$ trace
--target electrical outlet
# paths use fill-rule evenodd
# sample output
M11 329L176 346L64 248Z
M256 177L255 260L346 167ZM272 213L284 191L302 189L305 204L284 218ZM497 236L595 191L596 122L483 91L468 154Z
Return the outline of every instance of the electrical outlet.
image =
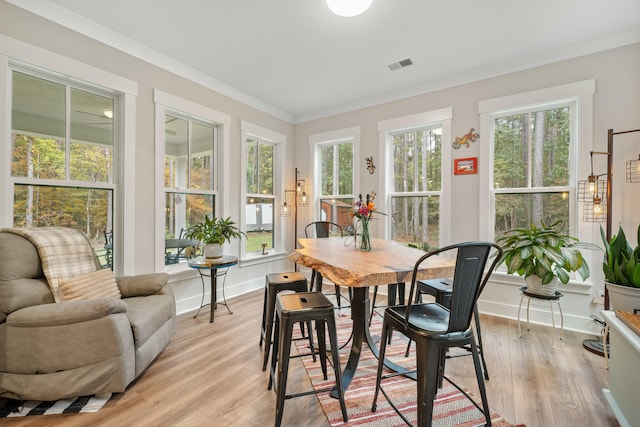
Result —
M604 298L605 294L604 290L599 290L596 292L596 296L593 299L593 303L596 304L600 304L604 305Z

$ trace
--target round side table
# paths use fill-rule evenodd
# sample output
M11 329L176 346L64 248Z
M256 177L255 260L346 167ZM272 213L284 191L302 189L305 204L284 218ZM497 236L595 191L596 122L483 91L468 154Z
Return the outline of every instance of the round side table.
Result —
M217 280L218 276L224 276L222 290L223 302L219 303L225 306L230 314L233 314L226 300L224 289L224 285L226 281L226 275L229 267L238 264L238 258L234 256L226 256L226 255L220 258L210 259L202 258L197 258L188 262L189 267L197 269L201 277L203 289L201 304L194 318L199 314L200 310L203 306L204 298L204 276L210 276L211 280L211 292L210 315L210 323L214 323L214 314L217 307ZM203 273L203 270L210 270L209 274ZM221 269L225 269L222 273L217 271Z
M557 304L560 315L560 339L563 340L563 316L560 301L563 296L561 292L557 291L552 295L542 295L530 292L526 286L520 287L521 294L521 298L517 316L519 332L519 337L522 337L520 317L521 310L524 299L527 298L526 316L527 318L527 330L529 330L529 315L530 303L532 299L540 301L548 302L550 310L552 322L552 348L555 348L555 317L553 307L553 303Z

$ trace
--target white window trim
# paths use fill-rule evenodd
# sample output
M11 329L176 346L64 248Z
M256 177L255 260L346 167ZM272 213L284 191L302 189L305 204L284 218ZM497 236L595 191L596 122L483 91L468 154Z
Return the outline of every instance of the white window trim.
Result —
M492 166L494 138L492 131L492 123L495 117L502 116L511 111L519 111L540 106L557 104L561 102L574 103L572 121L573 129L571 142L573 146L570 155L570 175L572 179L570 183L570 221L571 227L569 233L582 241L599 242L599 227L581 220L575 192L577 180L585 178L589 173L590 156L589 152L593 150L593 97L596 91L596 79L591 79L573 83L481 101L479 102L480 124L480 134L487 136L486 143L480 145L480 157L486 160L487 167L479 169L480 184L479 197L479 222L480 240L495 241L493 218L494 200L492 188L493 170ZM592 270L601 255L595 251L584 251L583 254ZM584 284L593 286L592 275Z
M246 211L245 207L246 199L246 163L247 159L246 146L246 142L249 137L253 137L257 139L271 143L274 147L273 165L274 217L274 226L278 225L274 230L274 241L275 247L269 251L268 255L264 256L256 252L247 253L244 243L240 245L241 253L240 257L242 261L272 260L274 256L283 256L286 252L286 232L286 218L280 217L280 207L283 201L284 195L280 193L284 187L285 174L284 161L285 149L287 141L286 135L268 129L241 119L241 139L242 143L241 158L242 169L241 174L240 215L240 223L243 231L246 231Z
M113 177L118 189L115 193L113 225L114 231L114 242L118 245L114 249L114 266L118 275L131 275L136 273L136 262L135 251L125 249L135 247L134 222L123 219L135 217L136 184L135 175L136 106L138 91L137 82L47 50L13 38L0 34L0 101L0 135L4 135L4 141L11 141L10 105L11 93L11 74L10 63L21 67L59 76L68 81L77 81L119 93L120 127L114 130L119 135L114 135L119 142L114 159L119 172ZM4 190L5 200L13 200L13 189L10 178L10 169L11 149L10 144L2 144L3 148L0 164L0 189ZM13 223L12 204L4 203L4 209L0 209L0 226L11 227Z
M392 171L393 154L391 145L392 139L391 133L404 129L409 129L422 127L440 123L442 127L442 186L439 193L440 199L440 216L439 235L440 245L450 244L451 228L451 175L452 171L451 148L451 123L453 116L452 107L440 109L386 120L378 122L379 142L379 157L386 160L380 164L379 185L380 189L379 198L384 201L386 212L391 212L391 201L390 190L393 186L393 175L387 171ZM385 222L385 239L391 239L391 227L392 215L387 215Z
M314 221L319 220L318 214L320 209L320 204L321 182L320 176L321 172L321 148L325 145L331 145L340 142L353 141L353 180L352 187L354 191L359 191L360 185L360 144L361 126L356 126L315 134L309 135L311 175L311 183L309 184L312 191L312 216L309 221ZM352 194L339 195L346 198L355 196Z
M225 217L229 216L229 200L230 196L228 191L221 191L230 180L230 154L230 128L231 120L230 115L214 110L210 108L154 88L155 118L155 186L156 190L155 199L155 258L155 271L162 272L166 270L164 262L164 245L165 241L164 232L165 187L164 178L165 132L165 115L168 110L174 110L201 120L221 126L221 130L218 134L218 150L213 156L217 158L216 165L217 171L214 191L216 199L216 215ZM171 272L188 269L188 265L180 264L171 266Z

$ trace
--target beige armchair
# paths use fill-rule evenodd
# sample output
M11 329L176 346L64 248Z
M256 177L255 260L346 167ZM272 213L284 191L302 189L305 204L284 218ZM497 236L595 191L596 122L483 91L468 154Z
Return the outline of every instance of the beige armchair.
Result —
M26 400L54 400L69 397L111 392L123 392L130 383L141 374L167 345L176 330L175 301L171 288L167 284L168 276L164 273L115 278L122 298L104 297L55 303L42 269L42 264L35 246L26 238L7 232L0 232L0 396Z

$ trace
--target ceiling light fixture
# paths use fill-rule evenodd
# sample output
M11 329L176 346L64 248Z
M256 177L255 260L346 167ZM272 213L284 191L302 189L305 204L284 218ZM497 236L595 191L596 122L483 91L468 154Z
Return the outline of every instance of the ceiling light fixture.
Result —
M359 15L366 11L371 5L373 0L326 0L327 5L330 10L335 14L339 16L346 17L351 17Z

